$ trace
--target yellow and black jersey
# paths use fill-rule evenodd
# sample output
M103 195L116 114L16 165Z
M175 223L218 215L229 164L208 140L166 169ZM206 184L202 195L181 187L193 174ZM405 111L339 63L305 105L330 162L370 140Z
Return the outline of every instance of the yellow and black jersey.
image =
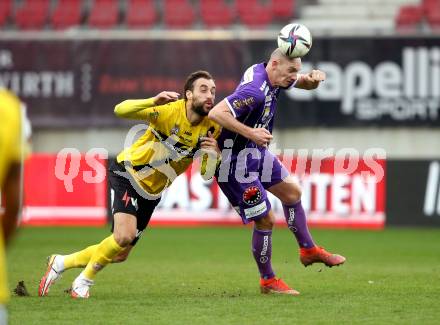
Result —
M142 187L150 194L158 194L173 181L173 174L177 176L184 172L192 162L196 153L200 148L200 138L207 136L209 130L216 139L220 133L220 126L206 117L199 124L193 125L188 121L186 113L186 100L180 100L156 107L151 98L146 100L127 100L116 106L115 111L117 115L148 121L149 126L145 133L134 143L129 147L124 149L117 157L118 163L127 162L137 171L145 167L150 167L148 173L140 175L132 170L128 169ZM170 167L173 171L170 175L167 171Z
M0 188L2 187L11 164L21 162L21 103L16 97L6 90L0 88ZM0 304L6 303L9 297L9 293L7 289L6 272L3 237L2 236L3 231L0 228Z
M5 90L0 89L0 184L3 184L4 178L9 168L11 162L21 162L21 104L17 97Z

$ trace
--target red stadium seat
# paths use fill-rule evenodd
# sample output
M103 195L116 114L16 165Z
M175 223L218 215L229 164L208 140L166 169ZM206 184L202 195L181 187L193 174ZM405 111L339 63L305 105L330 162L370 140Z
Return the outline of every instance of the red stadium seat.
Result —
M423 0L422 4L425 16L428 23L431 27L436 29L440 28L440 0Z
M187 0L164 0L164 21L166 26L172 28L187 28L194 24L195 16L195 12L194 10Z
M231 25L233 21L235 15L233 10L222 0L204 0L200 2L200 8L201 18L203 22L206 27L223 27Z
M115 0L95 0L89 16L88 22L90 27L105 29L114 27L118 23L119 7L119 1Z
M63 29L78 25L81 23L81 14L82 0L59 0L58 4L52 13L51 18L51 23L54 29Z
M272 22L273 17L271 4L269 3L265 5L256 0L237 0L236 2L237 10L240 20L243 24L249 27L262 27L267 25Z
M7 21L11 14L12 0L4 0L0 2L0 26L3 26Z
M26 0L19 9L16 10L15 17L15 22L18 28L23 29L42 29L44 26L48 17L50 4L49 0Z
M440 0L422 0L422 6L426 15L429 11L434 10L438 10L440 7Z
M438 10L427 13L426 17L428 24L429 22L430 27L436 29L440 29L440 7L438 7Z
M404 6L400 7L400 9L396 18L396 26L399 28L415 27L422 21L423 15L423 10L421 6L407 5L409 6Z
M272 12L274 16L274 18L283 19L288 19L293 17L294 16L295 6L295 0L271 0L272 10Z
M129 28L143 28L152 26L156 22L157 16L157 12L153 0L132 0L128 3L128 7L126 15L126 23Z

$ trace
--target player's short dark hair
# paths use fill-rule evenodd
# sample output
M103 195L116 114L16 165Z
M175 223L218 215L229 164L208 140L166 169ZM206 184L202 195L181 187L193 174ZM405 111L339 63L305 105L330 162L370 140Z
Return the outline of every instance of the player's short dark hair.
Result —
M199 70L190 74L187 78L184 85L184 90L183 95L185 100L187 100L186 91L191 90L189 91L193 91L194 87L194 82L200 78L204 78L209 80L213 80L213 79L212 75L208 72L203 70Z

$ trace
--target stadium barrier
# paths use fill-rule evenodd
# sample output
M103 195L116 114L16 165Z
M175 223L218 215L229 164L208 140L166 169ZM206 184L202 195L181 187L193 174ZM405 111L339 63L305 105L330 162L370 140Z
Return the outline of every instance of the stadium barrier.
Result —
M333 158L323 160L316 166L310 158L291 158L286 156L281 159L297 176L303 188L302 203L308 214L308 221L311 226L320 227L343 227L377 229L381 229L385 226L386 172L385 160L373 159L374 160L360 159L358 164L354 165L345 159L340 160ZM24 202L25 206L22 221L23 225L101 225L106 224L110 200L106 176L107 161L98 157L69 156L63 162L55 155L34 154L26 163L25 170ZM164 193L160 204L151 221L151 225L193 226L198 225L240 225L241 220L220 190L216 182L203 180L198 171L198 167L195 162L192 168L177 178L169 189ZM277 223L285 224L280 202L271 196L272 206L277 214Z
M25 161L24 176L24 206L21 221L22 225L49 226L97 226L107 224L107 185L105 177L99 178L98 174L105 173L106 161L97 157L86 161L84 154L75 158L69 157L66 164L57 161L57 155L49 154L34 154Z
M440 226L440 160L392 160L387 162L387 224L393 225L414 226Z

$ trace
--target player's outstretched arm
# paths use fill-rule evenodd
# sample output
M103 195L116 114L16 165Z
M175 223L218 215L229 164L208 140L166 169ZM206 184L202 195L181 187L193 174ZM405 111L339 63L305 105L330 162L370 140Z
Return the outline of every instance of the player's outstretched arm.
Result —
M229 130L239 134L249 139L254 142L259 146L267 146L273 137L272 136L269 131L263 128L252 128L242 123L235 118L234 117L231 112L225 101L224 100L219 103L209 112L208 117L212 120L216 122L223 127Z
M145 120L149 121L150 115L143 112L145 110L149 108L166 104L178 100L179 94L175 92L169 91L164 91L151 98L145 99L132 99L126 100L122 102L115 106L114 112L118 117L134 119Z
M315 89L319 86L320 82L324 81L326 77L326 76L325 72L318 70L313 70L307 74L301 74L298 79L295 85L295 88L297 88L309 90Z

